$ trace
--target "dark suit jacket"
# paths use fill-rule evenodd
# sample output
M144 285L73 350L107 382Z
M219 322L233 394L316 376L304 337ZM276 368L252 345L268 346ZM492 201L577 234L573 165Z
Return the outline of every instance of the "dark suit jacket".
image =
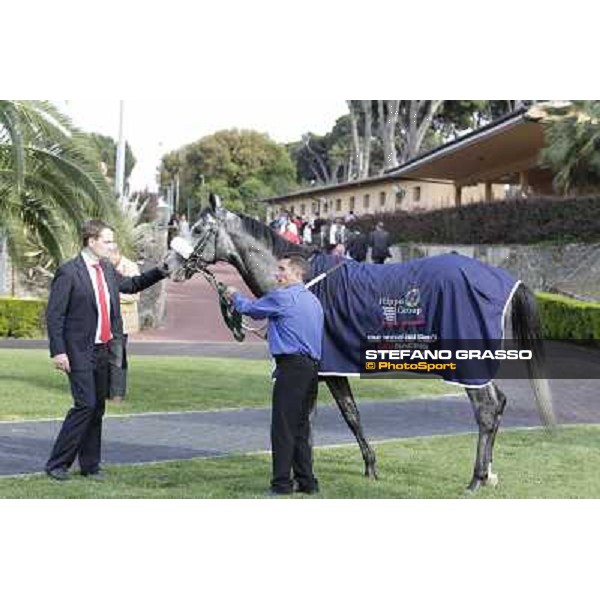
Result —
M98 311L92 283L85 263L81 255L59 266L52 283L47 307L47 326L51 356L64 353L68 355L72 370L94 369L94 348L98 317ZM109 261L102 260L101 264L110 295L110 308L111 330L114 337L119 338L124 334L120 309L119 292L133 294L142 291L166 277L160 269L155 268L133 277L122 277Z
M372 248L372 259L384 259L391 256L389 250L390 245L389 238L389 234L387 231L378 229L371 233L370 241L370 245Z

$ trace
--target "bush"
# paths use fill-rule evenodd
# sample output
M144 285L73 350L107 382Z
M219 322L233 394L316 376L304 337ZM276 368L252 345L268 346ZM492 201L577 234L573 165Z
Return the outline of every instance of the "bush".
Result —
M545 338L570 340L595 344L600 345L600 303L578 301L564 296L548 293L536 293L541 316Z
M366 230L371 230L377 221L383 220L394 243L410 242L448 244L526 244L544 242L600 242L600 197L568 199L545 198L504 200L420 213L401 212L390 215L368 215L361 218L360 222Z
M45 318L46 302L42 300L11 298L0 298L0 337L29 338L37 338L43 336L45 331Z

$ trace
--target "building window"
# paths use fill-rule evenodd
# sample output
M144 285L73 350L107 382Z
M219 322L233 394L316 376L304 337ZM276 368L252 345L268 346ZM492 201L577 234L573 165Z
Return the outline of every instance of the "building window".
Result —
M317 202L313 202L312 205L312 215L317 215L319 211L319 209L318 211L319 206Z
M323 212L326 213L328 212L329 208L329 204L328 200L325 200L323 204Z
M342 208L342 201L339 197L337 200L336 198L336 210L337 212L341 212Z
M350 211L354 211L355 209L355 197L353 196L351 196L349 200L349 209Z
M397 208L398 207L402 204L403 199L404 199L406 194L406 190L401 188L396 192L395 198L395 202Z
M365 194L363 200L363 208L368 209L369 209L370 205L370 196L369 194Z
M301 216L305 216L306 212L306 208L305 204L301 204L300 208Z
M385 191L381 191L380 194L380 207L385 207L386 201L386 193Z
M420 202L421 198L421 188L422 187L418 186L413 189L413 199L415 203Z
M289 211L293 216L295 213L295 206L293 205L291 205Z

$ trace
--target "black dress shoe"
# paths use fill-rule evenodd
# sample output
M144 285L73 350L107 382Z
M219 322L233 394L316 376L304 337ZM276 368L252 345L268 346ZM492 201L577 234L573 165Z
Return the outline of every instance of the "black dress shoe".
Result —
M101 470L97 470L99 471L91 472L81 472L81 476L95 481L102 481L106 480L104 472Z
M293 494L292 490L282 490L273 488L270 488L265 492L265 496L269 497L288 496Z
M318 487L310 488L306 488L300 487L294 491L298 493L309 495L314 495L320 493L320 491Z
M71 478L67 470L59 467L60 468L49 469L51 470L45 470L47 476L58 481L65 481Z
M294 493L300 493L310 495L314 495L320 492L319 486L317 482L311 487L301 485L295 481L294 484Z

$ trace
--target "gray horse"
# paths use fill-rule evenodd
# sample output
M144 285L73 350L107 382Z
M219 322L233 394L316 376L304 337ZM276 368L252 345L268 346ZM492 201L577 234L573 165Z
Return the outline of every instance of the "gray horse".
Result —
M220 261L226 262L234 266L254 295L260 297L276 285L273 275L279 257L287 253L301 253L309 257L316 248L290 244L265 225L246 216L233 213L223 208L217 196L211 196L210 205L200 215L192 229L195 251L190 259L181 263L173 278L180 281L190 277L196 272ZM534 359L529 362L529 378L532 385L539 413L544 424L549 426L555 423L549 386L544 373L544 358L540 326L534 297L524 284L520 284L511 300L511 310L506 311L505 331L511 331L520 348L533 350ZM483 387L465 387L479 428L478 443L473 475L467 489L473 492L483 485L496 485L497 477L492 471L493 446L507 398L494 381ZM330 390L345 421L356 438L363 456L366 477L377 477L375 452L365 438L358 409L347 376L322 376Z

